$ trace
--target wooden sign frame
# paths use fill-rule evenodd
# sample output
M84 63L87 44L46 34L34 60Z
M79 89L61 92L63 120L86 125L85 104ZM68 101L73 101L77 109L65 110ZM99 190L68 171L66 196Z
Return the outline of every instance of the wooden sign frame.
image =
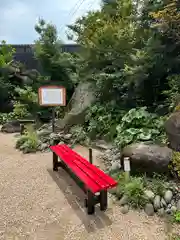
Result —
M60 86L53 86L49 85L47 86L41 86L38 90L38 97L39 105L44 106L50 107L61 106L66 106L66 89L64 87ZM55 89L55 90L59 89L60 92L61 90L60 94L60 96L62 91L63 96L62 103L52 104L50 103L46 104L48 103L44 104L43 101L43 95L42 97L43 93L42 94L43 90L44 89Z

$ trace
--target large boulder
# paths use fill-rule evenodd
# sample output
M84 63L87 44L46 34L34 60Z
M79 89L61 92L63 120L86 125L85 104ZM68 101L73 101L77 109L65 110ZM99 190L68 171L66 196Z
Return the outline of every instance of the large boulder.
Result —
M3 125L1 128L1 132L10 133L22 132L21 131L21 125L19 121L17 120L14 120L10 121L4 124Z
M165 123L165 128L167 135L169 143L169 147L176 151L180 151L180 111L177 111L172 114Z
M172 150L165 146L161 146L153 144L149 145L148 145L144 143L136 143L125 147L122 151L121 158L121 164L123 164L123 157L130 157L131 167L132 171L137 171L151 173L156 172L163 173L168 172L168 166L172 158Z
M76 125L83 124L85 120L85 115L87 108L91 106L94 101L96 100L95 93L95 88L93 84L88 82L84 83L80 83L75 90L75 91L70 101L67 106L67 112L64 117L64 119L61 119L56 122L57 127L58 125L59 130L62 129L68 130L71 126Z

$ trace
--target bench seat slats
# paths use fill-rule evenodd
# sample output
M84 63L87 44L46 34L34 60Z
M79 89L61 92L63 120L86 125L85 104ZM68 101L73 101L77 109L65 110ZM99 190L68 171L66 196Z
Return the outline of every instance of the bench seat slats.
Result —
M116 187L117 183L114 179L109 176L88 161L80 155L64 144L58 144L60 145L50 146L50 148L56 155L60 157L62 161L64 161L67 166L72 170L81 181L83 181L87 188L88 188L94 193L99 192L102 190L106 190L109 188Z
M67 151L65 147L61 145L61 150L67 154L68 154L69 157L72 161L73 162L84 172L95 182L99 185L101 189L107 189L109 186L109 184L103 180L104 179L98 177L98 176L91 168L91 166L89 167L81 161L78 159L76 155L72 154L72 152ZM87 160L86 161L87 163Z
M106 174L101 170L99 169L95 166L89 162L84 158L64 144L61 145L61 146L66 149L68 153L70 153L75 157L82 163L86 166L88 167L96 174L96 178L103 180L103 181L108 187L108 188L112 187L111 188L116 186L117 184L117 182L112 178Z
M101 189L101 187L97 184L84 172L76 165L72 162L72 160L68 157L67 153L62 152L62 150L56 146L51 146L50 149L60 157L67 165L77 176L78 177L83 181L86 186L94 193L99 192Z

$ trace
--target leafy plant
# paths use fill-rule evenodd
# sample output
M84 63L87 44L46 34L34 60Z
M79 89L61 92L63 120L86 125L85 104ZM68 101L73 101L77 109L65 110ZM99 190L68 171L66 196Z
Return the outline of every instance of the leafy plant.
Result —
M111 103L103 105L100 103L96 103L96 104L89 108L89 110L86 116L86 129L89 136L94 137L102 137L106 139L107 140L113 140L116 135L116 128L117 124L121 119L124 112L125 111L120 110L115 106Z
M125 114L121 120L121 124L118 125L116 129L117 129L117 136L115 140L116 144L121 147L125 147L124 146L133 142L142 141L154 141L158 139L164 132L163 133L163 128L164 122L162 118L158 118L158 116L154 114L148 112L146 107L142 107L138 109L132 109L127 113Z
M144 195L144 186L142 178L138 177L140 178L133 177L130 182L127 183L124 188L124 194L128 196L129 201L132 205L134 207L142 207L146 203L146 199Z
M83 127L84 126L73 126L70 131L72 133L74 140L75 138L76 143L82 143L86 140L87 136L87 135Z
M131 176L129 181L126 180L125 173L123 172L118 172L111 174L111 176L118 181L118 185L116 189L116 195L119 199L120 198L124 195L126 195L128 198L128 202L134 207L143 207L146 202L146 198L144 194L144 181L142 177L139 177Z
M26 130L25 135L23 135L17 140L16 144L16 148L22 151L24 152L22 153L27 153L36 152L38 150L39 142L37 134L33 129L34 128L30 127Z
M180 178L180 152L177 152L173 151L172 160L169 165L169 168L172 174L176 177Z
M174 220L176 223L180 223L180 211L177 211L174 215Z
M156 194L157 195L159 195L163 197L165 192L168 188L166 180L166 178L161 177L163 176L157 176L155 173L153 177L154 178L149 178L145 176L143 176L143 179L145 188L150 190Z

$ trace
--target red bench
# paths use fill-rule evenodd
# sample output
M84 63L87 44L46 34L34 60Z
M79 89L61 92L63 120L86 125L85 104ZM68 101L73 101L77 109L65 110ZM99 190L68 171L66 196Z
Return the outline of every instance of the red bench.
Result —
M88 197L85 200L85 205L88 214L93 214L95 210L95 205L100 203L100 207L101 211L107 210L107 190L116 186L117 182L109 176L88 161L70 148L64 144L59 144L61 145L50 146L50 148L53 153L53 170L58 172L58 167L62 167L69 172L75 176L75 180L79 180L83 187L82 187ZM58 162L58 156L61 159Z

